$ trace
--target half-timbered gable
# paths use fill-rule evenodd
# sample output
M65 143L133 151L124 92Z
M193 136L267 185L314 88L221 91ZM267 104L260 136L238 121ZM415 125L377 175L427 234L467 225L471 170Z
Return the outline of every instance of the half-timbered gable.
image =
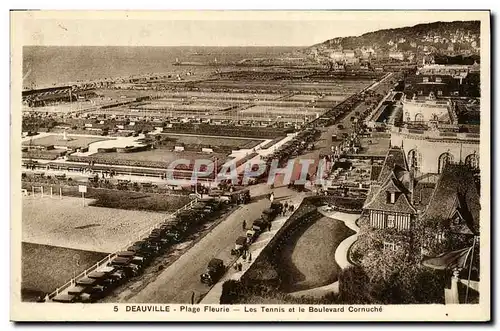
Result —
M368 211L371 226L377 228L394 228L401 231L410 230L416 214L416 209L411 205L413 185L413 179L411 173L408 168L403 150L394 146L389 150L379 175L377 182L372 185L365 202L364 209Z

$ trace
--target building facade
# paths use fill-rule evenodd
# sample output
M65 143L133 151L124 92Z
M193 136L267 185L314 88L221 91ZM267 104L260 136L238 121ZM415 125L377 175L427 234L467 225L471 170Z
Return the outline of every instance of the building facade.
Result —
M454 105L451 100L441 99L436 99L432 91L429 96L425 98L420 98L415 95L411 98L409 98L405 95L402 100L403 110L403 122L408 123L425 123L434 122L441 123L456 124L454 120L457 117L452 114L454 111Z
M478 134L466 133L440 132L436 130L418 131L395 127L391 133L391 146L401 146L404 152L410 166L413 167L416 175L431 174L440 174L447 163L462 163L467 165L473 170L479 169L479 164L480 160L479 153L480 143Z

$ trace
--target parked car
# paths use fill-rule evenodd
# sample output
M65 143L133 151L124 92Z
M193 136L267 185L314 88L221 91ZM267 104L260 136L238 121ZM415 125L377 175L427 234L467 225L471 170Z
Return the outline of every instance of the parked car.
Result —
M223 261L219 259L215 258L213 258L208 264L206 272L201 275L200 278L201 282L211 286L221 278L225 271L225 267Z
M257 231L253 229L249 229L251 230L247 230L246 234L247 240L248 243L250 244L254 242L257 238L258 237L260 232Z
M241 236L236 239L234 247L231 251L231 255L240 255L247 249L249 244L249 240L248 237Z
M77 302L77 297L73 295L62 293L61 293L52 298L52 301L60 303L73 303Z

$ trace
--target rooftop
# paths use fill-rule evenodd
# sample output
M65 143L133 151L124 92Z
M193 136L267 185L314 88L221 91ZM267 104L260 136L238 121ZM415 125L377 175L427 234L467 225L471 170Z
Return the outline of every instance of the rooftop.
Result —
M480 208L479 193L472 172L470 172L467 166L458 164L447 164L436 185L436 188L433 193L428 206L424 213L423 218L427 220L446 221L452 217L457 210L464 219L469 230L476 234L479 230L479 220ZM459 232L463 232L463 229L455 229Z

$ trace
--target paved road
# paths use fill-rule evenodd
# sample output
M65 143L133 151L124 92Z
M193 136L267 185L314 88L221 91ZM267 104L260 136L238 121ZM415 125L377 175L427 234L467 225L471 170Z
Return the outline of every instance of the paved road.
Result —
M230 215L202 239L159 275L157 279L149 284L139 292L130 298L122 298L119 302L148 303L190 303L193 292L197 301L208 292L209 287L200 283L200 275L204 272L208 262L214 257L222 259L226 264L232 262L234 258L229 254L237 237L244 234L241 221L246 220L248 225L255 219L259 217L264 209L271 205L267 199L261 199L241 207ZM274 190L276 199L284 198L297 193L282 187ZM263 194L266 190L265 187L256 186L255 190L261 189Z

